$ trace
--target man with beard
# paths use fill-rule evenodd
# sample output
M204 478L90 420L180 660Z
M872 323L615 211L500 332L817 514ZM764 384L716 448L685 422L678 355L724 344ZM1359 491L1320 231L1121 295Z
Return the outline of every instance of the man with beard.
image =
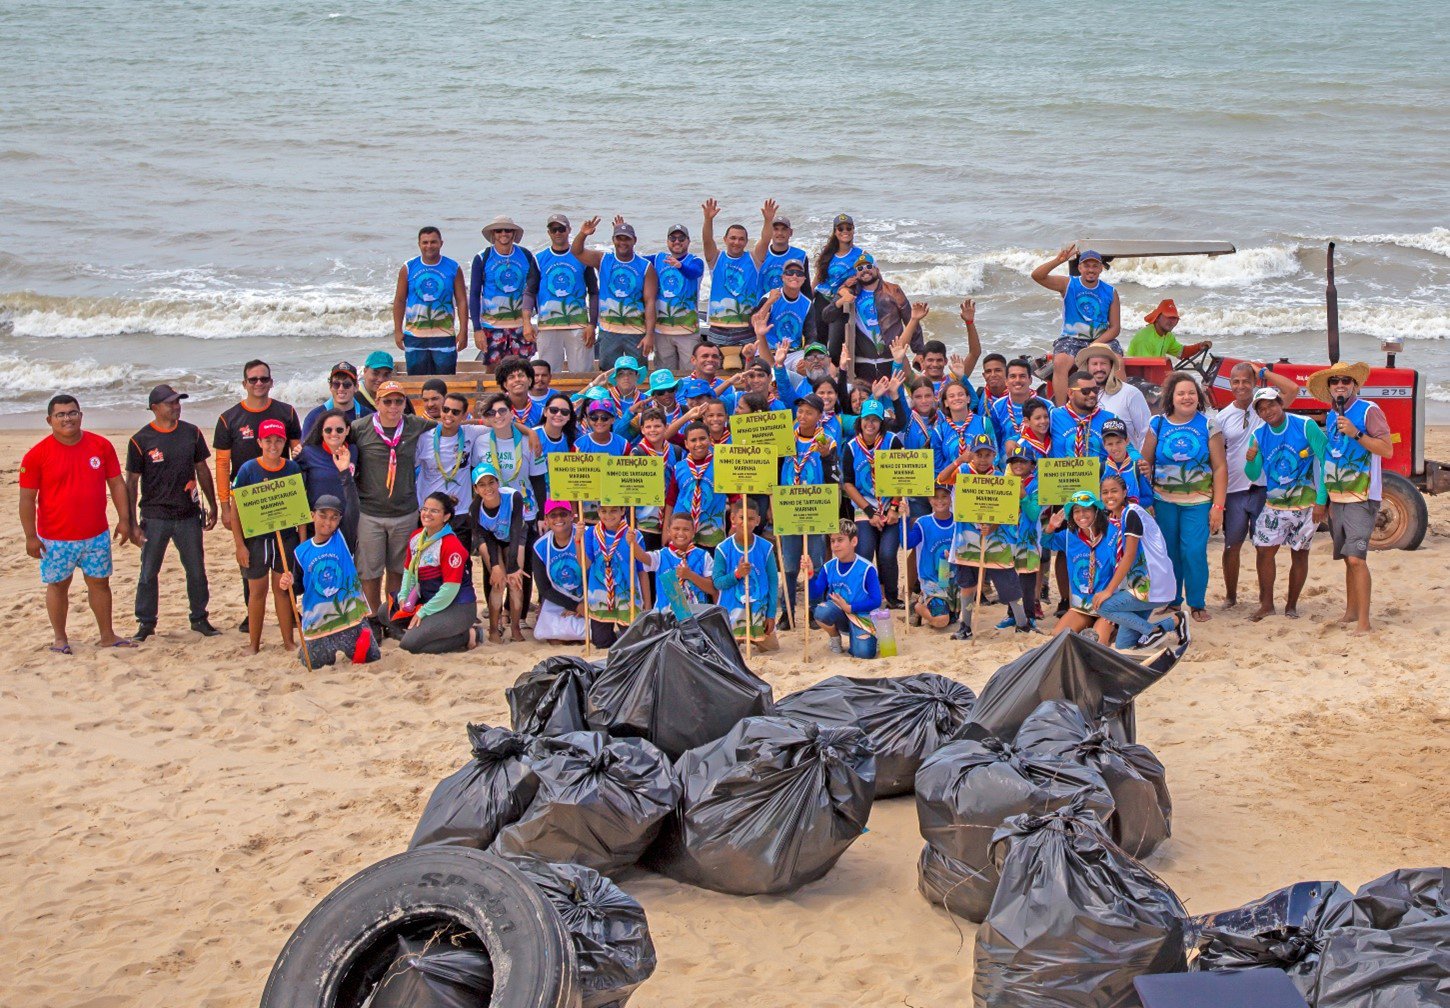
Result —
M682 224L673 224L668 230L665 250L654 255L651 260L658 282L654 335L655 367L675 371L683 370L700 340L698 307L700 282L706 265L699 257L689 252L690 238L688 229Z
M845 316L839 340L832 331L831 357L838 361L846 338L852 340L853 375L868 384L880 377L890 377L894 365L890 347L900 337L912 315L912 305L900 287L884 281L872 255L863 252L855 263L853 276L842 283L833 306L824 312L822 320L829 325L833 317ZM925 347L919 328L912 336L910 348L913 354L920 354Z

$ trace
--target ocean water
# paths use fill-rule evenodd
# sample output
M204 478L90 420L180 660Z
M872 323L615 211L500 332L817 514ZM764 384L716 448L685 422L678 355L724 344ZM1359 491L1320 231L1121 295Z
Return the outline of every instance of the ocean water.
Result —
M1044 348L1055 331L1056 300L1026 278L1033 265L1076 236L1229 239L1241 250L1221 259L1121 261L1108 275L1121 289L1126 331L1163 296L1179 301L1183 341L1208 338L1232 354L1323 360L1323 245L1335 238L1345 356L1378 361L1380 339L1403 339L1402 363L1425 372L1433 406L1450 398L1450 4L1414 2L1130 3L1091 6L926 2L821 7L762 3L494 4L482 9L434 1L285 4L262 0L198 3L99 0L0 7L0 335L0 424L31 426L54 390L79 394L91 420L141 421L147 386L167 379L191 391L190 416L212 416L238 395L241 362L259 356L274 364L279 396L307 406L323 398L326 365L389 346L392 279L424 222L442 226L446 253L466 262L480 246L479 225L500 212L516 217L537 246L548 213L627 215L651 252L676 219L698 228L701 200L712 195L754 234L763 197L775 197L794 219L796 243L815 253L835 212L855 214L860 243L877 253L888 276L931 305L927 333L960 345L956 304L975 297L985 344L1008 351Z

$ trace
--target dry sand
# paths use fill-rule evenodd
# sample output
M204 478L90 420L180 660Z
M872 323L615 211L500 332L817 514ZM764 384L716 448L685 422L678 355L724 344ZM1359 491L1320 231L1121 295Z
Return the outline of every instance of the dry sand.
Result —
M136 651L99 653L82 592L73 597L73 658L50 654L40 585L15 524L17 462L40 432L1 434L4 585L12 662L0 705L9 753L0 797L8 817L0 842L1 1005L236 1006L255 1004L274 958L294 925L340 880L404 846L433 783L466 759L465 721L506 722L503 688L550 651L531 642L441 658L404 656L391 644L379 664L306 673L270 633L261 656L243 657L238 579L222 529L208 536L214 622L229 632L208 641L186 630L184 589L173 554L164 570L161 633ZM1167 765L1175 806L1175 835L1149 862L1196 913L1225 908L1299 879L1339 879L1353 887L1392 868L1450 862L1450 790L1447 549L1450 544L1450 500L1431 500L1432 530L1421 551L1374 555L1376 632L1363 641L1323 624L1340 613L1341 566L1330 561L1327 536L1316 541L1302 619L1249 624L1246 606L1225 613L1215 562L1211 622L1198 626L1190 655L1139 703L1139 734ZM864 1005L957 1006L970 998L973 928L928 905L916 892L915 863L921 844L910 797L878 804L864 835L824 880L785 897L737 898L683 886L637 870L619 878L647 909L659 956L659 970L631 1002L639 1006ZM913 630L900 657L867 665L847 659L801 661L796 635L788 635L784 653L753 664L781 695L837 673L888 675L934 669L980 689L994 669L1026 648L1021 639L988 631L972 646ZM138 551L118 551L116 629L129 634ZM1439 429L1430 440L1431 456L1450 457L1450 435Z

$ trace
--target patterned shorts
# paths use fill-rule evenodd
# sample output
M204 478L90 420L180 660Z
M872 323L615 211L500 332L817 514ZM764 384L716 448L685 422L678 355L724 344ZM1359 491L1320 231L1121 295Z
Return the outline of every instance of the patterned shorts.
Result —
M1065 354L1075 357L1080 351L1093 343L1092 339L1086 337L1072 336L1060 336L1053 342L1052 351L1054 355ZM1106 345L1121 357L1123 353L1118 340L1114 339Z
M1308 550L1316 529L1312 508L1305 508L1288 510L1265 507L1260 513L1254 524L1251 542L1257 547L1274 547L1287 545L1293 551Z
M109 532L103 532L94 537L82 540L54 540L42 538L43 551L39 566L41 581L46 584L60 583L71 577L78 567L87 578L108 578L112 572L112 557Z
M494 366L507 357L518 356L529 359L535 356L537 349L535 341L525 338L523 328L501 329L482 327L485 338L485 347L478 355L478 359L490 366Z

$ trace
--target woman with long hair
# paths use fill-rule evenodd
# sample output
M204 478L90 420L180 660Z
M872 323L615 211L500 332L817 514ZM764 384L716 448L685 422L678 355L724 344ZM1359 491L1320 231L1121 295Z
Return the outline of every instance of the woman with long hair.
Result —
M1155 499L1155 515L1173 563L1177 585L1173 605L1181 605L1186 600L1194 619L1201 622L1209 619L1205 597L1209 574L1207 554L1209 536L1222 528L1227 484L1227 469L1224 436L1208 413L1208 398L1195 376L1185 372L1174 372L1164 383L1162 395L1164 414L1153 417L1141 453L1151 472Z
M1117 627L1115 644L1120 651L1153 646L1170 632L1177 631L1179 643L1187 643L1188 621L1181 609L1175 615L1155 622L1147 618L1153 611L1171 601L1176 587L1173 569L1161 531L1152 516L1129 498L1126 480L1121 475L1111 474L1103 477L1101 494L1110 522L1118 527L1117 563L1108 582L1093 598L1093 606L1104 618Z
M360 507L354 476L357 459L357 448L352 438L350 424L344 411L334 408L323 412L308 430L301 450L295 460L302 470L309 506L313 506L320 497L330 495L343 502L341 529L349 550L356 551L358 522Z
M470 556L450 524L458 503L449 493L437 492L428 495L419 510L420 528L408 541L406 564L398 594L390 610L380 613L391 635L400 636L404 651L417 654L441 654L473 649L479 642L479 628L476 622L476 601Z
M841 285L853 276L857 260L865 253L854 244L855 226L852 216L842 213L834 217L832 229L816 259L814 274L818 279L813 293L816 318L827 326L826 345L832 347L847 345L854 341L843 341L847 315L834 305ZM841 367L846 368L846 361L841 361Z
M1050 532L1065 527L1066 551L1070 590L1069 607L1060 617L1053 634L1076 632L1094 628L1101 642L1106 643L1113 625L1096 609L1096 600L1109 583L1118 562L1117 543L1119 529L1110 521L1101 497L1090 491L1078 491L1071 496L1065 508L1053 516L1048 526Z

